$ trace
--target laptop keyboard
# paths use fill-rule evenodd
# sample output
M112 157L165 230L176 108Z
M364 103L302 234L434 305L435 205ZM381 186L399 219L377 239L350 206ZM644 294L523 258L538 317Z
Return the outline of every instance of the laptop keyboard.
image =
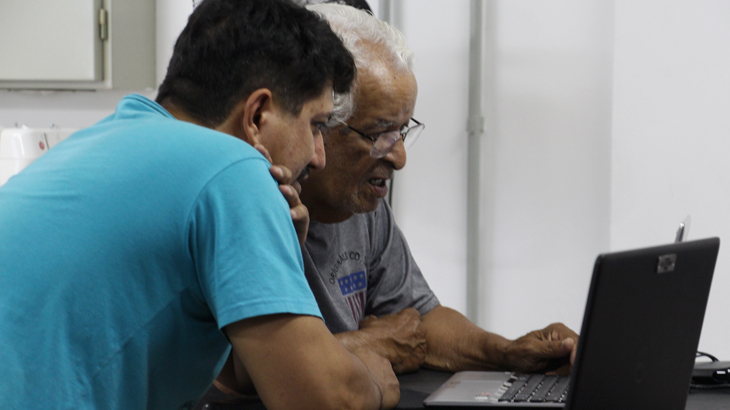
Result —
M531 374L515 374L510 380L506 382L506 390L499 399L500 402L529 402L533 403L546 402L564 403L566 399L570 378L566 376Z

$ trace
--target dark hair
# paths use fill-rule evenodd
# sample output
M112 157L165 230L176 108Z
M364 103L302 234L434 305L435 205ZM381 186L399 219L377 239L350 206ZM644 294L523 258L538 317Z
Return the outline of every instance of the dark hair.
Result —
M213 127L223 122L236 104L257 89L264 88L271 90L278 105L294 114L299 114L305 102L320 95L329 83L337 93L349 93L356 71L352 56L326 22L313 13L287 0L204 0L191 15L186 26L177 40L165 79L161 85L156 100L159 104L168 101L208 127Z

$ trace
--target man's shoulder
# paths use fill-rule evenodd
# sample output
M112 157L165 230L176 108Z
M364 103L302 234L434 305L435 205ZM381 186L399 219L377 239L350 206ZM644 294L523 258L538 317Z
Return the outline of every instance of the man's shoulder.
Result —
M199 167L211 170L220 169L242 160L260 160L260 166L268 170L270 165L260 153L241 139L209 128L176 119L155 102L139 95L130 95L121 100L114 114L93 126L79 132L70 139L76 140L80 146L98 143L100 151L112 149L118 157L130 156L137 163L149 160L166 169L184 168L190 172Z
M278 194L275 183L269 172L270 164L260 153L244 141L227 134L176 119L165 112L163 108L151 101L140 96L135 98L125 97L116 113L91 127L78 131L41 158L38 166L45 166L50 173L57 168L63 168L65 173L79 175L75 180L83 180L94 186L100 185L109 190L158 197L167 195L188 202L217 180L241 189L253 183L262 186L268 191ZM89 175L90 168L99 169L93 175Z
M106 126L112 133L116 130L128 134L127 138L137 137L151 146L161 141L166 149L172 151L178 148L186 148L185 144L202 145L195 150L203 148L201 154L205 153L206 148L222 145L226 151L232 147L243 153L256 156L257 151L240 139L213 129L177 119L157 103L141 95L131 94L123 98L117 106L115 113L100 122L95 127L100 133Z

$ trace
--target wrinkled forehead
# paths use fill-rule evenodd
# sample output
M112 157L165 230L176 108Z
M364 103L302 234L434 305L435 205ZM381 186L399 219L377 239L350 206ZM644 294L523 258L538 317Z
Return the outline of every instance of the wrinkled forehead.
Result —
M409 70L396 68L383 62L379 62L359 71L354 94L355 109L351 117L353 120L386 123L390 121L401 122L413 115L417 97L417 83L414 74Z

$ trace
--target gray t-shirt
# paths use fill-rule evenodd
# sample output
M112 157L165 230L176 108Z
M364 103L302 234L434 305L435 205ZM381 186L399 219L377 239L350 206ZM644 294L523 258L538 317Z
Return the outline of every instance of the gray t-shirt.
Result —
M311 221L303 253L306 277L314 294L326 324L332 333L358 330L360 321L367 315L382 316L400 311L408 307L416 308L423 316L440 303L429 287L411 254L405 238L395 222L391 209L385 201L381 201L381 205L373 212L355 215L342 223L328 224Z

